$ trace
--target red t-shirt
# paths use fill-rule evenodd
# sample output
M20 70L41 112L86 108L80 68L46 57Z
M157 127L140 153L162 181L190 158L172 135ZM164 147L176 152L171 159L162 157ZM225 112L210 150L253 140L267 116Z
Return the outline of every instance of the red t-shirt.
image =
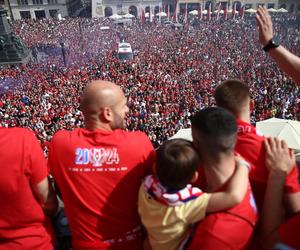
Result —
M279 234L282 242L290 247L294 248L295 249L300 249L300 235L299 237L300 229L300 212L299 212L280 226L279 230Z
M241 120L237 120L238 130L238 137L237 142L235 147L235 151L245 158L251 165L252 169L249 175L253 193L258 207L258 211L261 211L263 205L264 197L266 189L268 177L268 171L265 165L265 156L264 137L258 134L257 133L255 127ZM285 193L292 193L299 192L300 188L298 180L298 170L296 166L287 177L285 184Z
M249 187L245 197L239 205L225 211L207 214L205 218L200 222L193 237L189 250L199 250L197 249L206 250L239 250L246 249L250 244L256 223L257 219L257 210L254 198L249 184ZM226 184L221 188L217 191L221 191L225 190Z
M46 161L40 146L37 140L32 132L26 129L20 128L0 128L0 169L2 169L0 177L0 195L1 199L0 212L0 250L12 249L17 250L33 250L31 249L44 250L53 249L50 241L51 239L44 226L45 220L45 216L41 206L33 195L31 186L40 182L47 177L47 168Z
M127 132L123 130L107 131L100 130L90 131L83 129L76 129L72 131L61 131L55 134L49 147L49 166L62 194L65 206L65 210L72 232L74 249L107 249L141 249L142 239L136 229L140 224L137 208L138 191L143 177L150 172L153 163L154 149L148 137L143 132Z

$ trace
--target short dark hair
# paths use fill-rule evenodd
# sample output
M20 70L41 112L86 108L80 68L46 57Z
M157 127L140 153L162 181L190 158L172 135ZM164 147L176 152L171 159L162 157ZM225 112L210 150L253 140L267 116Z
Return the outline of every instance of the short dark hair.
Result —
M200 148L200 154L208 154L213 157L213 156L217 156L221 153L225 153L233 151L236 142L237 130L237 126L235 117L231 113L225 109L217 107L210 107L201 110L196 113L192 118L192 130L196 130L200 134L201 138L198 142L198 139L199 138L195 138L195 134L193 131L193 140L197 140L195 144L199 144Z
M166 141L161 145L157 151L157 160L156 171L159 182L167 189L172 189L176 190L184 188L192 179L198 166L200 160L197 152L193 145L190 141L183 139L171 139L173 140Z
M239 80L231 79L233 80L227 80L220 84L216 89L214 95L216 102L217 106L224 108L228 110L234 114L236 116L238 116L240 111L244 104L250 97L250 90L248 86L243 82Z

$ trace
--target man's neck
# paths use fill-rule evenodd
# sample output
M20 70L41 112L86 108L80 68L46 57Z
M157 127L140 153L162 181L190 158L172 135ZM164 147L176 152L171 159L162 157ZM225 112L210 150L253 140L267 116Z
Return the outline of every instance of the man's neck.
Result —
M232 152L231 154L223 155L219 157L218 161L213 161L204 163L204 168L207 184L206 191L209 192L214 192L218 190L220 188L227 182L234 172L235 170L235 162L234 153Z
M245 113L240 113L238 117L237 118L245 122L250 123L250 113L248 112L243 112Z
M113 129L111 128L110 124L107 123L107 124L96 121L95 120L89 121L86 120L85 123L85 129L92 131L97 130L113 131Z

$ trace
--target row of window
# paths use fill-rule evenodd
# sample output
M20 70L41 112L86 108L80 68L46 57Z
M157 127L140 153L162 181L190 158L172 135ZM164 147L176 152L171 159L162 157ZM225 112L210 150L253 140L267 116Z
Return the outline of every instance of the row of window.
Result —
M295 7L296 8L294 3L292 3L291 5L290 3L289 9L287 9L287 5L286 4L282 4L278 7L280 8L283 8L289 10L287 11L293 12L295 11ZM258 6L266 6L268 10L270 8L275 8L275 4L273 3L269 3L265 5L266 4L264 4L260 3L256 4L256 8L260 7ZM255 8L255 5L253 4L245 4L245 9ZM297 8L298 13L300 10L300 3Z
M44 10L35 10L34 13L36 18L39 19L46 18L46 14ZM32 18L31 15L30 11L20 11L20 17L23 19L28 19ZM53 10L49 10L49 13L50 17L54 17L53 18L57 17L58 11L57 9L51 9Z
M40 5L44 4L44 1L42 0L32 0L32 4L35 5ZM28 0L17 0L18 5L28 5ZM47 0L47 4L58 4L58 0Z

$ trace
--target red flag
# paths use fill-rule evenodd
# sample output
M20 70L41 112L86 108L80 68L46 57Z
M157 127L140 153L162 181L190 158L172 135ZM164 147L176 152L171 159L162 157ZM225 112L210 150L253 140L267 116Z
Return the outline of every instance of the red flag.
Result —
M145 13L143 8L142 7L141 18L141 23L144 24L145 24Z
M224 19L227 20L228 11L227 8L228 7L226 2L224 12Z
M243 5L240 11L240 15L241 19L244 19L245 9L245 5Z
M162 10L162 6L159 6L159 24L161 24L161 16Z
M173 21L175 21L176 23L177 19L177 12L176 14L177 8L177 4L175 1L175 7L173 17Z
M203 13L202 12L202 5L200 5L200 7L198 11L198 19L201 20L202 20Z
M209 3L207 14L207 19L210 20L211 20L211 3Z
M186 2L185 11L185 15L184 22L187 23L188 15L188 6Z
M221 10L222 5L223 4L219 3L217 15L216 19L219 20L219 18Z
M236 1L233 5L232 18L235 19L236 17Z

